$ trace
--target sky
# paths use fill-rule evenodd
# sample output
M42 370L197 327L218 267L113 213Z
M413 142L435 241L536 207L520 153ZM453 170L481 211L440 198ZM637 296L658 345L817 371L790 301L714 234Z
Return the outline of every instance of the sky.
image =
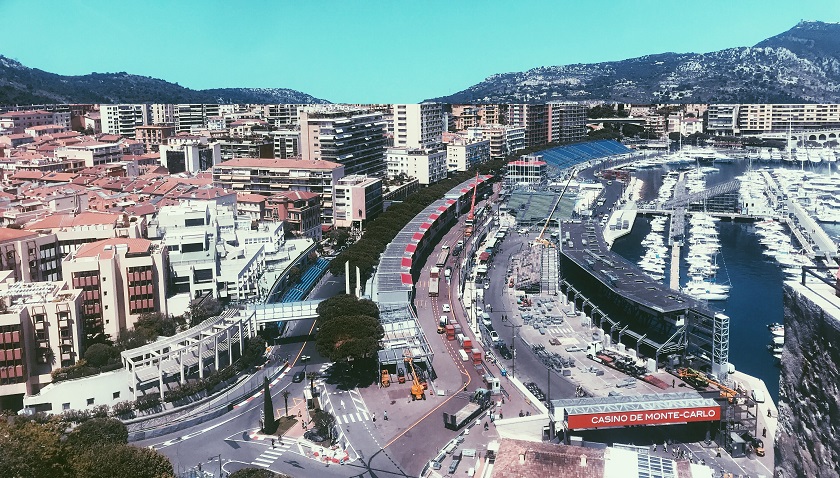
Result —
M492 75L544 66L612 61L665 52L706 52L750 45L790 29L802 19L840 23L840 0L706 0L701 2L605 0L599 2L508 0L393 1L267 0L236 1L152 0L0 0L0 54L34 68L65 75L123 71L163 79L189 88L258 87L292 88L335 103L413 103L458 92Z

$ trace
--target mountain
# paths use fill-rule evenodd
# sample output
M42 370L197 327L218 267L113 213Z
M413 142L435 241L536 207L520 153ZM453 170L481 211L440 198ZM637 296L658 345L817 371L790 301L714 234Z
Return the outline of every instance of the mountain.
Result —
M0 55L0 104L83 103L220 103L311 104L329 102L295 90L278 88L233 88L194 90L159 79L125 73L94 73L78 76L65 76L27 67L16 61Z
M707 53L664 53L612 62L541 67L522 72L496 74L475 85L454 94L429 100L450 103L543 103L551 101L596 101L641 103L840 103L840 24L803 21L788 31L762 41L754 46L733 48Z

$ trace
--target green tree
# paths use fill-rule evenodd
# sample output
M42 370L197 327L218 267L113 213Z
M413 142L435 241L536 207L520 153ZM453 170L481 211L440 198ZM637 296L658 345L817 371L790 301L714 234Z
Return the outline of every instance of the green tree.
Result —
M75 476L89 478L106 478L121 477L144 478L166 478L175 476L173 466L165 456L152 449L136 447L129 445L101 445L88 448L84 451L74 455L70 464Z
M142 314L135 324L134 329L144 328L154 332L155 336L171 336L176 334L178 325L173 317L157 312Z
M379 310L377 306L373 301L365 299L358 300L355 296L346 294L339 294L324 300L318 304L317 310L319 321L319 327L337 316L362 315L379 318Z
M267 434L273 434L277 429L277 423L274 414L274 409L270 391L270 386L268 378L264 376L264 418L263 431Z
M96 343L87 348L84 355L84 359L93 367L101 367L108 364L119 356L119 353L115 347L100 343Z
M329 437L331 444L334 438L333 433L333 429L337 419L330 413L323 410L316 410L313 415L313 426L317 434L325 437Z
M275 473L269 470L264 469L250 468L245 468L238 470L229 475L229 478L292 478L285 474L279 473Z
M288 407L288 398L290 394L291 393L287 390L282 391L282 395L284 399L285 412L285 416L287 417L289 416Z
M288 276L288 285L292 286L296 285L299 281L302 275L301 270L297 266L293 266L289 271Z
M384 335L384 330L378 319L369 316L359 315L339 316L321 325L320 329L316 338L316 348L321 355L334 362L367 357L379 350L380 342Z
M26 478L63 478L72 476L68 473L66 455L60 441L60 435L55 428L26 420L20 417L9 417L1 416L0 421L0 468L3 476Z
M74 429L68 436L67 442L69 446L76 448L88 448L98 445L128 444L128 433L127 428L121 421L111 418L95 418L83 422Z
M190 326L195 326L207 319L215 316L221 313L224 309L221 303L212 297L194 299L190 304L186 315L189 319Z

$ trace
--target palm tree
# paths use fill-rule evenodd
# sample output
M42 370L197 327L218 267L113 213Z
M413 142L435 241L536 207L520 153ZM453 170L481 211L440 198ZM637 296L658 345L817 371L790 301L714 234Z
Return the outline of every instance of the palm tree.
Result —
M307 372L306 376L310 381L310 389L314 391L314 379L317 378L317 374L313 372Z
M290 394L291 393L287 390L282 391L282 395L284 399L285 409L285 414L287 418L289 416L288 409L288 398Z

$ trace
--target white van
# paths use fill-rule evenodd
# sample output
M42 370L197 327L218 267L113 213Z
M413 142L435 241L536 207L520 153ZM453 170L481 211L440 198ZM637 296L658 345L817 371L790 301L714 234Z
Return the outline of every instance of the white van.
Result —
M752 399L757 403L763 403L765 402L765 398L764 393L760 390L756 389L752 389Z

